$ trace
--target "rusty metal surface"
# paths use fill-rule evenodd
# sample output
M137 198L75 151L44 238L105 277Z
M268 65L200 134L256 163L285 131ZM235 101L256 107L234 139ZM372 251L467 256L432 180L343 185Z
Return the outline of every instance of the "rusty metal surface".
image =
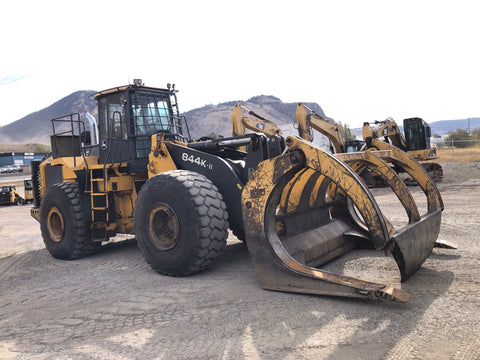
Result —
M394 235L393 239L395 243L395 247L392 253L399 268L401 275L401 280L404 281L413 275L421 266L425 260L430 254L434 246L440 230L441 216L441 209L423 216L421 222L409 225Z
M411 298L408 293L391 286L330 273L316 267L357 247L365 247L365 242L370 243L369 247L384 251L387 256L392 252L404 281L421 266L432 250L439 232L443 203L437 189L415 160L393 151L372 152L336 157L300 139L291 137L286 140L290 151L276 158L262 162L252 175L243 192L242 203L247 245L263 287L271 290L363 298L383 298L406 302ZM409 223L406 227L397 231L381 212L372 194L354 169L369 166L385 177L407 212ZM418 179L428 200L428 214L420 216L412 196L398 176L385 162L393 160L404 166ZM359 214L354 216L353 207Z

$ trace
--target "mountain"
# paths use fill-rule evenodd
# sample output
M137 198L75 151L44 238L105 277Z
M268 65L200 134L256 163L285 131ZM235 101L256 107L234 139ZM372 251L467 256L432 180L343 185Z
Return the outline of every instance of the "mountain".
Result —
M4 144L35 143L50 144L50 136L52 132L52 126L50 120L56 117L72 113L79 113L82 118L87 111L96 116L97 112L97 107L96 102L88 97L96 91L77 91L65 97L51 105L39 111L30 114L14 122L0 128L0 143Z
M454 131L458 129L463 129L467 130L469 126L471 130L476 128L480 128L480 118L469 118L471 119L447 120L438 121L430 123L432 135L440 135L440 136L444 135L449 131Z
M215 133L226 137L232 135L231 114L234 107L238 102L250 110L280 125L292 123L295 118L295 114L297 103L284 103L279 99L273 96L259 95L245 101L235 101L227 102L216 105L208 105L201 108L194 109L184 113L188 122L188 126L193 140L211 133ZM82 118L87 111L97 117L96 102L88 97L96 91L78 91L41 110L28 115L21 119L0 128L0 144L39 143L49 145L52 131L51 119L67 114L78 112ZM323 116L326 116L320 106L315 103L305 103L308 107Z

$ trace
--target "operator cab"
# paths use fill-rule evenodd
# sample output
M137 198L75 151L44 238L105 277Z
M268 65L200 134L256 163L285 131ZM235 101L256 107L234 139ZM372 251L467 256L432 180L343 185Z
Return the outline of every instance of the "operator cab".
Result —
M431 130L430 125L420 118L417 117L413 118L404 119L404 129L407 151L422 150L430 148L430 142Z
M134 80L134 84L115 88L96 93L93 97L98 103L99 162L103 163L126 162L132 172L137 168L145 169L151 146L151 136L158 133L165 133L166 137L184 142L188 140L184 134L182 124L185 120L180 117L176 97L176 90L168 84L167 89L147 87L142 84L141 80Z
M349 140L351 141L346 141L345 146L347 154L348 153L356 152L361 151L362 148L365 144L365 142L361 140Z

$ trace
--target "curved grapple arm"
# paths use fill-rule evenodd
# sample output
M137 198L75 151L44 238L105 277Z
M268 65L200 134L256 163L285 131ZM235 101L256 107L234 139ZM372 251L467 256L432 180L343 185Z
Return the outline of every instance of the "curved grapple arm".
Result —
M299 138L289 137L287 141L288 152L280 156L260 163L243 190L242 207L247 245L263 287L273 290L353 297L388 298L404 302L409 301L410 295L402 290L386 285L334 274L321 269L321 265L355 248L368 247L384 251L386 255L393 255L399 267L402 280L406 280L420 267L431 252L438 235L443 205L438 190L421 168L403 152L389 151L354 153L335 156ZM371 192L355 170L368 167L385 178L407 213L409 221L408 226L397 230L382 213ZM398 176L381 158L396 159L399 165L411 169L411 173L417 178L428 199L428 213L421 216L410 193Z

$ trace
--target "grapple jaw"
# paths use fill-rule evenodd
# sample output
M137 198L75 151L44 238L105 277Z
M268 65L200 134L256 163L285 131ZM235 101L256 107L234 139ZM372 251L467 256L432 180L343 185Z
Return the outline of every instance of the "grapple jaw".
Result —
M406 280L420 267L431 252L439 232L443 203L435 186L415 160L397 149L388 149L378 153L372 152L332 155L299 138L289 137L287 141L288 152L278 157L262 162L253 173L242 194L242 206L247 245L263 287L272 290L351 297L389 299L407 302L411 295L391 286L334 274L321 269L321 265L358 247L382 250L388 255L393 254L400 270L402 280ZM367 166L386 181L400 200L408 216L409 224L398 232L382 214L371 192L356 171ZM385 162L387 158L406 169L417 180L427 196L428 204L428 214L420 216L412 196L398 176Z
M421 266L425 260L430 254L436 242L440 228L441 220L441 210L437 210L424 216L419 223L415 223L407 226L392 237L395 244L392 254L399 268L401 276L401 280L404 281L411 277Z

